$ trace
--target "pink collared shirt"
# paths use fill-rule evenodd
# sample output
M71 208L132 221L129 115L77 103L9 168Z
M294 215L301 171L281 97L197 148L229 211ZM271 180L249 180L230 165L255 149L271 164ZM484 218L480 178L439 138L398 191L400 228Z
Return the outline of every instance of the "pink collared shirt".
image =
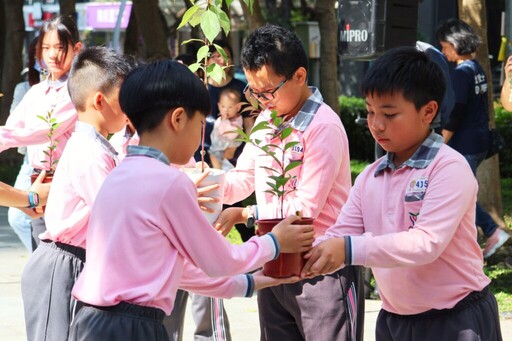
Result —
M302 165L292 170L290 174L296 175L297 179L290 184L297 189L285 196L284 209L284 216L294 215L296 211L301 211L303 217L313 217L316 237L323 235L326 229L334 223L348 196L351 186L351 180L348 142L345 130L337 114L328 106L322 103L310 123L304 131L294 129L292 133L283 143L295 141L300 143L285 155L287 165L291 161L302 160ZM270 172L262 167L277 169L278 165L271 157L263 155L261 151L250 144L246 144L242 153L238 159L236 167L227 172L224 195L224 202L229 204L234 203L246 198L254 191L256 192L258 215L260 219L280 217L278 198L265 192L268 188L267 182ZM251 135L251 139L260 139L264 145L269 142L265 130L261 130ZM270 120L270 112L267 110L259 114L254 126L263 120Z
M271 236L255 237L241 245L232 245L208 223L197 202L197 191L190 179L179 170L149 155L133 155L129 154L107 177L97 196L91 215L87 235L87 262L74 287L73 294L79 300L96 306L111 306L123 301L162 309L165 313L170 314L177 289L194 290L206 295L229 297L236 295L243 296L247 290L247 282L240 276L229 279L209 279L206 275L216 277L244 273L256 269L276 256L276 248ZM192 266L203 270L193 270Z
M33 86L25 95L22 100L11 113L5 125L0 127L0 152L13 147L27 146L27 153L30 165L37 169L49 169L49 163L44 161L48 159L44 152L49 144L47 135L48 133L48 125L37 116L45 116L49 110L54 109L52 116L61 124L54 133L53 138L58 140L57 146L54 152L54 159L59 159L70 136L74 128L77 117L76 111L69 96L67 88L67 80L53 81L47 80Z
M357 178L349 197L335 225L328 229L322 240L333 237L350 236L352 264L371 267L378 284L383 309L393 313L404 315L417 314L432 309L450 308L473 291L480 291L491 282L483 272L482 252L477 242L477 230L475 226L475 209L477 189L477 182L466 160L451 148L443 144L434 158L426 168L413 168L406 166L393 170L388 168L375 176L380 160L367 167Z
M40 235L40 239L50 239L56 242L60 242L84 248L86 247L86 235L90 212L99 189L107 175L113 170L116 165L117 159L116 152L107 140L96 131L91 125L78 121L75 130L70 138L59 162L59 166L55 172L45 213L46 231Z

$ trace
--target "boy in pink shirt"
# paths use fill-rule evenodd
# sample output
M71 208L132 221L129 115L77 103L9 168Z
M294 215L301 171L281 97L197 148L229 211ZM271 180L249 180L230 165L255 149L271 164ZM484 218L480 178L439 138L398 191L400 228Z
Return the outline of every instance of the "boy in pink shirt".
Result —
M119 107L118 94L122 81L131 67L124 58L113 51L102 47L92 47L82 51L74 60L68 84L68 89L79 118L75 128L60 159L59 164L54 176L45 215L47 229L40 237L42 242L31 256L24 270L21 281L26 323L27 336L28 340L67 340L69 327L75 306L75 301L71 295L71 290L78 275L82 269L85 261L86 232L91 208L101 184L117 163L117 154L106 138L110 134L117 132L125 126L127 119Z
M295 34L284 28L272 25L267 25L256 30L249 36L241 51L241 60L248 82L245 94L258 100L264 109L256 119L255 125L262 121L270 121L271 111L275 110L294 131L281 143L298 142L286 156L285 166L295 161L303 162L289 173L297 178L288 184L286 190L291 192L284 199L284 212L289 215L299 210L304 217L314 217L315 235L320 236L333 224L348 196L351 185L348 142L346 133L338 115L324 102L318 89L307 86L307 57L301 42ZM302 281L298 283L265 289L258 294L258 307L262 340L343 340L356 337L357 329L362 327L362 321L356 321L357 309L364 311L364 300L357 306L356 286L357 268L348 267L333 274ZM277 169L278 166L272 157L263 155L255 146L247 144L237 162L236 168L226 174L224 202L229 204L244 199L255 191L257 205L243 209L231 208L223 212L216 227L224 233L228 232L234 223L246 222L249 215L256 219L280 218L280 201L268 192L267 178L272 175L268 168ZM273 143L264 129L251 134L251 139L264 141L260 144ZM329 291L333 296L325 295Z
M275 280L259 274L219 278L208 278L244 273L256 269L282 252L293 252L310 248L313 237L313 226L291 225L298 217L289 217L268 236L256 237L241 245L232 245L209 224L197 203L197 190L188 176L170 164L186 164L198 147L206 113L212 109L206 87L187 67L177 62L165 60L142 66L131 72L124 81L120 93L120 103L141 138L138 146L128 146L126 158L108 175L98 193L90 218L87 234L87 262L73 289L73 296L85 304L75 317L71 326L70 340L169 340L162 322L164 314L170 315L177 289L181 288L205 295L225 297L250 296L255 288L298 280L298 278Z
M348 199L335 225L329 228L314 249L306 255L309 259L303 270L304 274L329 273L345 265L361 265L372 268L382 300L382 309L377 319L376 340L501 340L498 308L494 297L487 287L491 280L484 275L482 253L476 240L475 209L477 183L468 164L461 155L443 143L443 138L431 131L430 124L436 115L444 93L443 75L438 67L423 53L411 47L390 50L372 64L363 81L362 91L366 98L369 128L374 138L388 153L365 169L357 178Z

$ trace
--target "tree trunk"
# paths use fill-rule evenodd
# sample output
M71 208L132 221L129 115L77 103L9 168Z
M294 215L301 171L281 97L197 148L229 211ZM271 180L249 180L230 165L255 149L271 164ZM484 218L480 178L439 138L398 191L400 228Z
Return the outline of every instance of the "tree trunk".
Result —
M149 59L170 58L170 52L167 44L166 33L166 27L161 19L161 15L158 3L158 0L134 0L132 10L134 11L137 22L138 29L143 39L145 47L145 57Z
M246 18L248 25L248 31L251 32L260 27L265 25L265 19L264 19L262 14L261 9L259 2L259 0L255 0L253 4L253 13L251 14L249 7L246 5L244 1L241 1L241 6L243 10L244 17Z
M23 44L25 36L25 31L23 15L23 0L3 0L4 21L5 29L3 52L3 57L0 92L5 94L1 101L0 112L0 124L3 125L8 117L9 113L15 86L21 80L20 73L23 67L23 60L22 56Z
M74 0L59 0L60 15L68 16L67 15L74 17L75 22L77 22L76 1Z
M316 3L316 10L319 20L319 24L321 40L320 45L321 64L320 65L320 90L325 102L339 115L338 89L337 52L337 24L335 10L335 0L318 0Z
M469 24L475 31L481 39L482 43L477 51L477 60L483 68L486 74L488 87L489 109L489 118L491 126L495 125L493 101L492 77L490 68L487 38L487 21L485 1L477 0L458 0L459 12L459 18ZM478 169L477 175L479 186L478 200L499 225L505 226L502 216L502 205L498 155L495 156L484 161Z

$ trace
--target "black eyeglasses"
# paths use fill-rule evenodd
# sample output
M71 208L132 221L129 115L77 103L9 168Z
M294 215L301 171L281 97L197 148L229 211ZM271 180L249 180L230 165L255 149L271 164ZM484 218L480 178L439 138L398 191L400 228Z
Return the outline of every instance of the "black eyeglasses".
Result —
M264 100L270 101L274 99L276 99L275 98L274 94L285 84L290 77L288 77L283 81L274 89L271 91L258 92L254 92L249 86L249 84L247 84L243 91L245 95L248 90L249 92L249 96L253 97L259 101Z

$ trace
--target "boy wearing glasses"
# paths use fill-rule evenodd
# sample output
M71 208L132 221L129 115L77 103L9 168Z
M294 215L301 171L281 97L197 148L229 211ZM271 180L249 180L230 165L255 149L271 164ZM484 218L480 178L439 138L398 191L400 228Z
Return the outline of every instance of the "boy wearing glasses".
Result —
M284 216L300 211L302 216L314 217L315 236L322 236L327 228L335 223L337 217L348 196L351 185L348 142L345 130L337 114L324 102L318 89L307 86L307 57L301 42L295 34L279 26L267 25L256 30L249 36L241 52L241 62L249 84L245 90L246 95L257 99L263 109L257 118L256 125L263 120L270 120L271 111L276 111L293 129L293 133L282 142L298 141L287 157L286 163L301 160L302 164L291 171L296 178L287 190L295 189L284 200ZM263 289L258 294L261 340L355 340L358 326L363 324L356 320L358 306L356 287L357 268L346 267L327 276L320 276L289 285L281 285L271 289ZM277 168L272 158L264 155L251 145L246 145L234 169L226 174L224 203L238 202L255 192L258 205L241 208L230 208L224 211L213 226L226 235L235 223L278 217L278 199L265 192L269 188L266 183L270 173L266 168ZM264 132L258 138L263 140L262 145L270 142Z

